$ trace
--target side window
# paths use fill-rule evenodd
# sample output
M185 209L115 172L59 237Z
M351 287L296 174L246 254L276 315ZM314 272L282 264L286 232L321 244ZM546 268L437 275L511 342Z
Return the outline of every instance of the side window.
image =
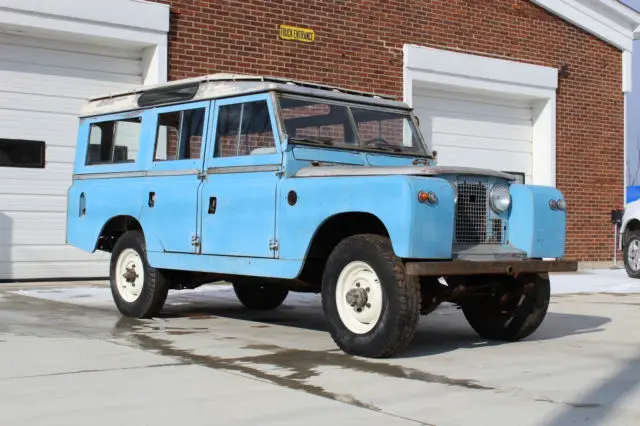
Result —
M258 101L239 104L225 105L219 108L215 153L215 157L219 158L251 155L272 154L277 152L273 133L268 105L266 101Z
M45 168L45 141L37 141L13 139L0 139L0 167L27 168Z
M139 117L90 124L90 132L89 145L87 155L86 165L114 164L125 163L133 163L136 161L140 143L141 121Z
M196 109L170 112L158 115L158 125L154 158L155 161L167 161L200 158L201 150L205 115L206 111L204 107Z

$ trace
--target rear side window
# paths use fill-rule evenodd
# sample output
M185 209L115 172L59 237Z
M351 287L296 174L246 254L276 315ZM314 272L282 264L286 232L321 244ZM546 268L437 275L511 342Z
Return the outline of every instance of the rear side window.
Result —
M134 117L125 119L96 123L92 124L90 130L90 137L86 165L94 165L132 163L136 161L140 144L141 122L141 117Z
M167 161L187 159L199 159L200 157L206 108L199 108L190 110L170 112L158 115L158 125L154 161Z

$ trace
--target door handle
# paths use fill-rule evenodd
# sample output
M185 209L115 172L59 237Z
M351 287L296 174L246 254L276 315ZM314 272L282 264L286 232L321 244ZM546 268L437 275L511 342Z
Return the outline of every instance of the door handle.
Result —
M217 198L215 197L210 197L208 212L210 214L215 214L217 206Z
M155 204L155 192L149 192L149 195L148 204L150 208L153 208Z

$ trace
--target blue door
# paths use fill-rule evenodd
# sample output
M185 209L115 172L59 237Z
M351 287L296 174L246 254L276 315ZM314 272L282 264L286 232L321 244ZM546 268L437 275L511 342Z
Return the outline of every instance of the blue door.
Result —
M185 105L158 108L148 113L152 123L149 136L154 142L153 159L148 169L148 190L145 194L142 217L147 243L147 250L159 252L194 253L199 252L197 227L198 215L198 197L203 169L205 142L207 137L210 102L199 102Z
M277 253L272 244L275 236L276 192L282 158L281 148L270 95L265 94L215 101L215 115L211 127L212 143L208 145L205 163L206 179L202 186L200 207L201 215L201 234L202 254L265 258L276 257Z

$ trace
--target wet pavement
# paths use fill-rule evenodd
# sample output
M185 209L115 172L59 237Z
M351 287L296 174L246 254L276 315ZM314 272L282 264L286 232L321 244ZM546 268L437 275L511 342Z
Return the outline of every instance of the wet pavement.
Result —
M507 344L490 343L478 337L455 308L446 304L422 320L409 350L390 360L373 360L347 356L337 349L326 330L318 295L291 295L279 310L255 313L243 309L227 286L207 286L195 291L172 293L161 316L152 320L136 320L120 317L111 302L109 290L99 282L63 285L0 287L0 425L230 425L357 425L570 425L640 425L640 293L555 294L548 315L540 330L524 341Z

